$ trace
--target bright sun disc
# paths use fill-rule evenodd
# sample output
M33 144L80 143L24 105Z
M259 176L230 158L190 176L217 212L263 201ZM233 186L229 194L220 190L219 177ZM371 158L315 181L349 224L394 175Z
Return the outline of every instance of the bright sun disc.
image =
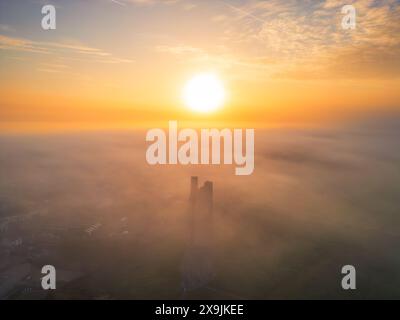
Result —
M209 73L203 73L205 74L200 74L191 79L185 86L183 92L183 98L186 105L191 109L195 111L202 112L209 112L215 110L222 105L225 97L225 91L221 81L220 81L216 75Z

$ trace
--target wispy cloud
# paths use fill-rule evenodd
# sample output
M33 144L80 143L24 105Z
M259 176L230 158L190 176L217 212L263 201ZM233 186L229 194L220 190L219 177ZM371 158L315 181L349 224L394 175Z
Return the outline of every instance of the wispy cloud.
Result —
M129 63L133 60L119 58L115 57L110 53L97 48L87 46L81 44L61 42L45 42L35 41L23 38L11 37L0 34L0 49L7 50L31 52L41 54L53 54L62 55L67 53L82 56L87 56L93 61L108 63ZM92 60L95 56L96 60Z
M257 21L264 22L265 22L265 20L260 18L254 14L249 11L246 10L236 6L232 5L227 2L223 1L220 1L223 3L228 7L237 13L238 13L242 16L240 17L249 17Z
M49 52L46 47L38 43L33 43L35 42L25 39L21 38L9 37L4 35L0 35L0 49L9 50L23 51L39 53L45 54L49 53Z
M249 1L241 5L234 5L223 1L226 6L232 9L232 14L218 14L211 18L214 22L221 23L225 29L223 41L230 44L240 45L247 48L248 55L259 61L279 61L280 66L277 70L275 77L295 77L316 78L332 76L337 77L382 77L400 75L400 39L398 35L400 31L400 2L393 0L380 1L366 0L350 1L328 0L320 2L309 1L301 2L293 0L272 0L270 1ZM342 30L341 25L342 14L341 7L345 4L354 4L357 14L357 25L356 30Z
M266 65L264 65L254 59L243 58L233 54L226 48L223 46L216 47L211 50L182 44L180 45L160 45L155 48L157 52L171 54L169 55L174 56L184 63L193 64L205 65L220 70L225 70L237 67L241 67L241 71L242 77L246 77L246 72L254 70L262 70L265 72Z
M126 6L126 3L120 1L114 0L109 0L114 3L122 6Z

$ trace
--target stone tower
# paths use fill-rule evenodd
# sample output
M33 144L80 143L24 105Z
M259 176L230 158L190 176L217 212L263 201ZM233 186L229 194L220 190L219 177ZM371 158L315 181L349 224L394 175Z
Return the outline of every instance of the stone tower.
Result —
M202 187L198 188L198 177L191 177L190 209L189 216L190 214L191 232L191 245L200 246L208 246L210 241L212 238L213 212L213 183L207 180Z
M182 270L182 284L184 293L190 291L201 288L208 284L214 276L213 249L214 242L213 235L213 183L207 180L202 187L198 188L198 177L191 177L191 184L189 202L189 225L188 232L189 234L187 248L184 256Z

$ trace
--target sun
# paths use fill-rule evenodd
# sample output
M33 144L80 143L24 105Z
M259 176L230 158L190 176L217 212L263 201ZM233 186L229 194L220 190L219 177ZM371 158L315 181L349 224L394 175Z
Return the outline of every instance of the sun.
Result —
M221 81L215 74L211 73L203 73L195 76L190 80L186 84L183 90L183 99L187 107L194 111L201 112L205 113L214 111L220 107L221 107L225 99L225 90L223 85Z

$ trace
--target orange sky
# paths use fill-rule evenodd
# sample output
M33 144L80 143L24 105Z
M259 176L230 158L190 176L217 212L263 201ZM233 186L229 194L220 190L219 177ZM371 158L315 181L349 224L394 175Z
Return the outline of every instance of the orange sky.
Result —
M153 127L174 120L226 125L243 124L255 127L285 124L322 123L366 114L370 112L400 109L400 46L399 31L400 3L393 0L376 2L371 0L351 1L357 9L357 26L355 30L342 30L340 22L342 1L331 0L314 2L307 5L294 1L158 1L96 1L53 2L57 9L57 30L45 31L40 28L40 4L36 2L15 3L7 1L0 1L0 64L1 68L0 91L0 129L8 131L72 129ZM203 115L194 114L185 107L181 98L182 88L193 75L207 71L216 72L224 83L228 97L222 109L215 113Z

